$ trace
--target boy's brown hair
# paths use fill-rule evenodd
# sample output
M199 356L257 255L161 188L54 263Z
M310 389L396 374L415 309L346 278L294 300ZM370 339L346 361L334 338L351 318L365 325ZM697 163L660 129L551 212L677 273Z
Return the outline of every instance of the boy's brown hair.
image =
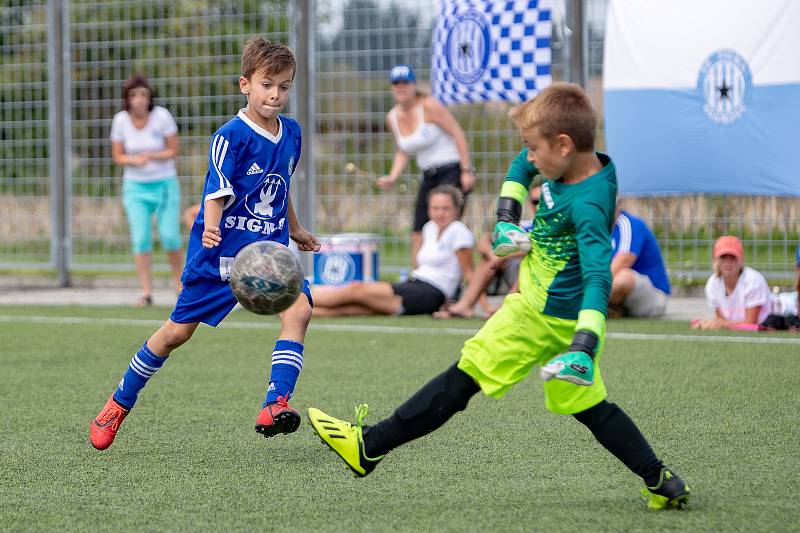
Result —
M578 152L593 151L595 146L595 139L597 118L591 103L585 91L577 84L560 82L552 84L543 90L534 98L512 108L509 112L509 116L520 129L538 128L541 135L549 139L553 139L560 134L566 134L571 138Z
M258 71L262 71L267 75L274 74L290 68L293 70L293 77L296 70L296 61L291 49L282 44L257 37L248 40L243 49L241 61L242 76L250 80L252 75Z

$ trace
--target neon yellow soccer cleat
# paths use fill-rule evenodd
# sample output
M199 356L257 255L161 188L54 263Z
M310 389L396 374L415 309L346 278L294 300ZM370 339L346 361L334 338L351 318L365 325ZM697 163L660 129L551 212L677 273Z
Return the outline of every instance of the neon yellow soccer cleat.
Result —
M357 477L363 477L369 474L385 456L370 459L366 456L362 433L363 421L368 412L368 404L362 404L356 407L357 426L328 415L319 409L313 408L308 408L308 416L311 426L325 444L332 450L340 456Z
M691 493L690 489L680 477L675 474L667 467L663 467L660 474L659 482L653 487L646 486L642 488L642 496L647 502L649 508L655 510L671 508L683 509L688 503L689 497Z

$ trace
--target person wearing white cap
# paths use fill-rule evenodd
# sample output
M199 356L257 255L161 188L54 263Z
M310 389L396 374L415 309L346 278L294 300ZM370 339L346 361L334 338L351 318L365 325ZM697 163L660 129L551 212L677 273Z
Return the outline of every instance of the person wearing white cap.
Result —
M434 97L417 89L415 72L409 64L398 64L390 70L389 77L395 104L386 116L387 127L393 132L397 147L389 174L378 178L375 183L385 192L390 190L406 167L412 154L423 174L423 179L417 195L412 230L412 265L416 268L416 256L422 242L422 228L428 220L427 198L430 191L440 185L454 185L465 194L472 190L476 179L464 131L447 108Z

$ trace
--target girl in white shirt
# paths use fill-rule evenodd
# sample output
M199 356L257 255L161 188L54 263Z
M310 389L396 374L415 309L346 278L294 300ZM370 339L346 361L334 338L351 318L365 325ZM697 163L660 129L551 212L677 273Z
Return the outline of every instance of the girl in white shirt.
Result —
M385 282L354 282L342 287L317 286L312 289L313 305L313 315L318 316L416 314L431 314L455 296L462 278L468 279L472 272L472 256L474 237L471 231L458 219L463 199L459 190L450 184L434 188L430 193L428 203L429 222L422 228L422 243L416 257L418 266L411 272L409 281L392 284Z
M410 65L400 64L392 68L389 75L395 106L386 114L386 125L393 133L397 147L389 175L378 178L376 183L384 191L390 190L407 165L412 155L416 158L417 165L424 174L416 200L412 231L412 262L416 267L417 252L422 242L422 228L428 220L428 195L433 188L446 184L454 185L466 195L473 187L476 179L475 170L471 163L467 141L463 130L448 109L435 98L418 90L414 71Z
M136 303L137 307L152 305L151 253L152 249L152 222L155 217L161 244L166 253L176 287L180 293L183 264L182 239L180 228L180 188L175 167L174 159L178 153L177 126L171 114L166 109L154 105L154 94L146 78L139 73L130 77L123 86L123 109L113 117L110 136L114 163L123 167L123 203L130 227L133 252L142 295Z
M708 305L715 311L715 318L696 320L691 325L697 329L732 329L757 328L770 313L772 295L766 280L758 271L744 265L743 247L739 239L733 236L722 236L716 242L713 249L713 259L714 273L706 283L705 292Z

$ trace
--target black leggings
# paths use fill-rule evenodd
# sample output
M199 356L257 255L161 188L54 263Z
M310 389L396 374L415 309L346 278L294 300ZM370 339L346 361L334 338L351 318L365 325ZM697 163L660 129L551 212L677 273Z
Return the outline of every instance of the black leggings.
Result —
M440 185L453 185L463 192L460 181L461 172L459 163L452 164L439 167L434 171L424 172L423 179L416 200L413 225L413 231L420 232L425 223L429 221L428 214L428 196L431 190Z

